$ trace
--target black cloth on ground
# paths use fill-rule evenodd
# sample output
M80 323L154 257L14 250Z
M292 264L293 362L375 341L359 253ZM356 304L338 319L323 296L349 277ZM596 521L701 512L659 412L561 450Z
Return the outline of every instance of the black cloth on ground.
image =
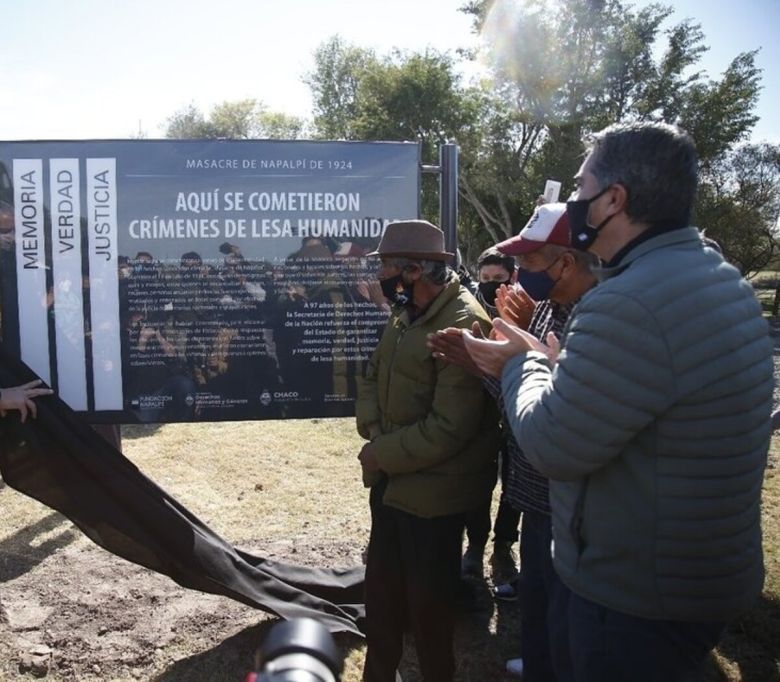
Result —
M115 555L168 576L183 587L228 597L283 618L308 617L317 619L332 631L348 631L360 635L364 621L363 590L364 568L338 569L303 567L265 559L234 548L140 471L56 396L37 398L38 417L22 424L17 411L10 412L0 422L0 475L9 486L64 514L97 544ZM0 386L15 386L37 378L30 369L0 346Z

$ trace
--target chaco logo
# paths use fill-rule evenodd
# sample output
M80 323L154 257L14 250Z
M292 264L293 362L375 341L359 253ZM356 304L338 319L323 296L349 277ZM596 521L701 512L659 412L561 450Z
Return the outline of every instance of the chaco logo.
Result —
M291 392L275 392L273 395L275 399L287 399L298 398L300 394L296 391Z
M259 399L261 404L264 406L268 406L272 401L272 396L268 390L264 390L261 394Z

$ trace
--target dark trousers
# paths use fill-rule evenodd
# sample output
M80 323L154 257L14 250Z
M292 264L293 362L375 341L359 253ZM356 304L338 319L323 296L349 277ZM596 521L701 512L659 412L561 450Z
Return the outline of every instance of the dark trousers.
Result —
M726 623L699 623L652 620L635 617L606 608L572 593L569 604L569 617L571 657L576 681L589 682L599 680L630 680L638 682L687 682L699 679L702 665L708 653L717 644Z
M633 682L693 682L699 680L705 658L718 642L725 626L722 622L701 623L654 620L639 618L604 607L570 592L567 613L569 654L575 682L596 682L629 680Z
M520 519L520 512L516 511L506 499L505 493L509 468L509 459L506 453L502 450L501 459L501 480L502 490L495 522L493 528L494 542L505 542L511 544L518 540L518 527ZM466 514L466 529L469 546L484 547L487 543L490 532L490 516L491 500L489 499L482 505Z
M469 546L484 547L489 539L490 529L490 514L491 502L489 499L485 504L467 513L465 519L466 530ZM514 510L502 495L493 528L494 542L505 542L511 544L518 540L518 526L520 518L520 513Z
M426 519L383 505L382 498L386 485L384 481L373 486L370 495L372 523L367 557L365 587L367 649L363 679L369 682L395 682L395 673L401 657L404 631L408 626L413 635L423 679L429 682L445 682L452 680L454 672L453 638L456 594L460 576L460 547L465 515L459 514Z
M550 638L548 628L548 611L551 595L558 581L552 565L551 546L552 536L551 519L549 515L536 512L524 512L522 518L522 531L520 537L520 562L521 566L519 584L522 620L521 635L521 648L524 665L523 682L549 682L555 680L550 650Z
M571 592L560 579L557 573L553 571L548 593L547 631L554 675L553 679L557 682L573 682L575 678L571 660L571 652L569 640L569 624L568 615Z

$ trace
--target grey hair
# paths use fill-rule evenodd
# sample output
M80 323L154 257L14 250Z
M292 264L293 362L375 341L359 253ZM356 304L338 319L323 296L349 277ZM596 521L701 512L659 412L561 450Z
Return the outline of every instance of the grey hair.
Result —
M389 257L382 260L397 267L401 270L403 270L411 265L419 265L422 271L422 278L430 282L435 285L443 285L447 280L451 271L449 267L444 261L432 260L420 260L401 257Z
M662 123L632 123L612 125L593 136L591 142L591 162L589 167L602 189L614 184L620 184L626 189L628 196L626 214L635 221L663 229L671 229L688 226L698 183L698 162L694 142L688 134L676 127Z

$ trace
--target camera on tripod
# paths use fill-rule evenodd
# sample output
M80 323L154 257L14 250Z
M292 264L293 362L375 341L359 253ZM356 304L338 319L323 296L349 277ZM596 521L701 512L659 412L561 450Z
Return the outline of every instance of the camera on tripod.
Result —
M245 682L338 682L343 668L343 659L330 633L323 625L312 619L302 618L280 622L273 626L256 653L255 670L247 675Z

